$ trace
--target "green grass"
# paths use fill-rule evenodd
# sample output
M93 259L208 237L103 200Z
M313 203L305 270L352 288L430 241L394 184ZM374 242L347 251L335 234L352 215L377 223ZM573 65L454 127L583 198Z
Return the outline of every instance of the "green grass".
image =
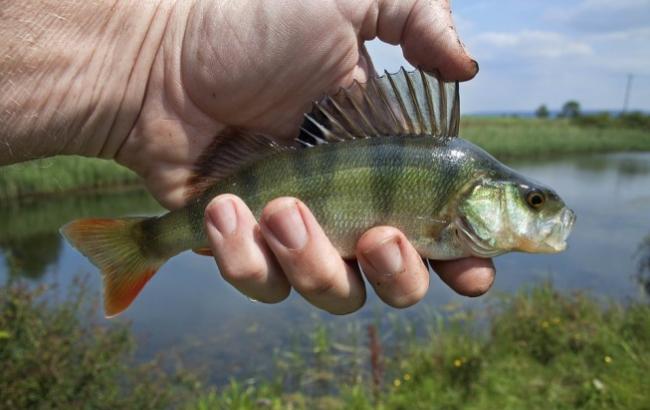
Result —
M568 120L464 117L461 122L461 135L479 145L500 159L523 158L534 158L559 154L572 154L619 151L650 151L650 132L643 128L623 128L611 125L603 126L581 126ZM65 193L72 191L80 191L138 185L140 181L135 174L111 161L78 157L54 157L0 168L0 207L4 200ZM606 124L619 124L611 121Z
M460 310L453 312L449 321L438 320L429 323L430 332L427 337L418 339L408 336L409 332L397 331L397 343L385 346L384 367L379 372L381 383L372 382L372 368L361 372L352 362L349 367L337 365L336 358L321 359L321 363L330 363L330 372L336 377L326 378L319 394L306 394L307 382L286 390L286 377L295 380L313 380L313 373L328 374L327 369L320 368L303 358L310 366L290 368L275 381L248 385L233 381L229 386L206 393L188 407L196 409L256 409L263 403L267 408L322 409L339 408L354 409L647 409L650 402L650 391L646 373L650 365L650 305L637 303L626 307L613 305L607 306L590 297L582 295L569 296L560 294L547 285L501 300L485 315ZM338 341L330 342L329 356L343 355L336 348ZM366 361L370 353L365 351Z
M135 343L129 327L120 323L104 326L97 322L96 299L90 298L83 281L77 282L63 293L65 298L58 300L62 292L50 287L31 288L20 284L11 284L0 287L0 362L2 366L0 373L0 409L155 409L177 407L194 397L200 385L194 377L182 371L166 372L159 361L137 364L133 358Z
M597 127L586 127L577 125L568 120L554 119L485 118L475 117L464 117L461 122L461 136L477 144L498 158L502 159L523 158L533 158L563 154L599 153L621 151L650 151L650 131L637 128Z
M86 191L140 185L140 180L133 172L112 161L74 156L61 156L0 167L0 207L5 200L18 198L25 199L55 194L68 193L74 191Z

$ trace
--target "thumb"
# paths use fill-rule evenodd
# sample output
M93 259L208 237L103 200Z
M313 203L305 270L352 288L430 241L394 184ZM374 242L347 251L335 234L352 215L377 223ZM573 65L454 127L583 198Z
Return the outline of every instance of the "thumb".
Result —
M468 80L474 77L478 71L478 63L472 59L461 42L452 19L450 6L448 0L431 1L427 0L406 0L397 2L389 0L379 0L376 9L376 35L383 41L393 44L400 44L406 59L414 66L429 71L438 70L445 80Z

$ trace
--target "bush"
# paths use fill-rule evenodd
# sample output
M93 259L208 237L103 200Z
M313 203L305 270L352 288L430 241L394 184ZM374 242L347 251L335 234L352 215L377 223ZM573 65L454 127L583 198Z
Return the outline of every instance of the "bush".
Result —
M544 104L541 105L541 106L537 108L535 112L535 116L538 118L548 118L550 115L550 113L546 105Z
M71 289L67 290L68 295L61 303L52 300L55 293L51 287L31 288L19 283L13 283L0 288L0 361L2 368L0 375L0 408L12 409L29 408L148 409L163 408L178 405L189 398L199 387L194 377L179 372L173 375L165 373L158 362L134 365L132 355L135 343L127 325L104 326L95 322L96 314L95 305L89 297L82 281L78 281Z
M650 131L650 115L639 112L631 112L629 113L622 113L618 119L622 126L630 128L635 128Z
M558 116L561 118L568 118L572 119L581 116L581 110L579 102L574 100L570 100L565 103L562 108Z

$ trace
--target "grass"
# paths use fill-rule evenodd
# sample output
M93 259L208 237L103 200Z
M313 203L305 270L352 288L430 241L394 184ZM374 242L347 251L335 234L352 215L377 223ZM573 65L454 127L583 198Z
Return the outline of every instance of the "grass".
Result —
M571 154L622 151L650 151L650 132L645 128L640 127L602 126L584 126L568 120L556 119L484 118L474 117L464 117L461 123L461 135L479 145L500 159L521 158L534 158L559 154ZM54 157L0 168L0 207L4 200L65 193L73 191L81 191L138 185L140 181L135 174L111 161L78 157ZM606 124L619 124L611 121Z
M547 157L559 154L572 154L599 153L621 151L650 151L650 131L639 128L593 127L580 126L570 120L556 119L485 118L475 117L464 117L461 123L461 136L475 143L485 149L499 159Z
M647 409L650 398L647 370L650 366L650 305L638 301L625 306L609 304L586 295L565 295L545 284L517 294L493 299L488 309L473 311L447 305L445 316L435 312L424 321L394 321L388 330L371 323L366 333L357 321L346 332L318 323L311 332L300 332L309 342L283 348L275 353L276 371L271 379L232 380L227 386L205 386L199 377L185 370L162 371L161 360L135 365L132 355L134 344L129 328L122 324L101 325L96 322L95 301L78 282L62 298L56 289L25 287L18 281L0 287L0 360L4 365L0 377L0 408L141 408L226 409L522 409ZM426 328L425 337L415 334Z
M264 404L264 408L325 409L334 408L357 409L604 409L646 409L650 400L650 391L646 373L650 365L650 305L634 304L624 307L613 305L607 306L586 295L561 295L548 284L501 300L489 312L487 317L470 312L455 311L450 321L439 320L429 324L430 335L416 340L402 333L396 345L383 347L386 354L379 369L374 365L361 372L357 366L335 367L336 358L327 359L335 368L330 369L336 377L328 379L321 395L304 394L306 385L287 390L285 379L311 380L316 367L292 368L274 382L247 385L234 381L228 386L205 394L187 408L200 409L255 409ZM329 346L330 356L337 356L334 340ZM378 352L376 346L365 352L366 357Z
M29 200L36 197L80 191L121 188L140 185L140 180L136 174L112 161L74 156L61 156L0 167L0 208L4 200L15 199Z
M66 291L67 295L57 303L57 290L50 287L31 288L20 284L5 285L0 290L0 361L2 368L0 375L0 409L70 409L74 408L95 409L153 409L177 407L195 396L199 383L190 374L181 371L165 372L158 361L136 364L133 359L134 339L128 326L116 324L107 327L96 322L96 300L90 297L81 280Z

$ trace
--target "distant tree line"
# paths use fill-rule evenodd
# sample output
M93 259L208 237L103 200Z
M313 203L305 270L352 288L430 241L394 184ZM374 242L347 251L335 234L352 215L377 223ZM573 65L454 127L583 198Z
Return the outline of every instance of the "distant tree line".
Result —
M565 102L556 117L562 119L567 119L576 124L576 125L598 127L619 127L644 129L650 131L650 115L639 111L627 112L622 112L619 114L613 114L609 112L588 113L583 113L579 102L574 100L570 100ZM535 111L536 118L546 119L551 117L551 113L546 105L542 103Z

